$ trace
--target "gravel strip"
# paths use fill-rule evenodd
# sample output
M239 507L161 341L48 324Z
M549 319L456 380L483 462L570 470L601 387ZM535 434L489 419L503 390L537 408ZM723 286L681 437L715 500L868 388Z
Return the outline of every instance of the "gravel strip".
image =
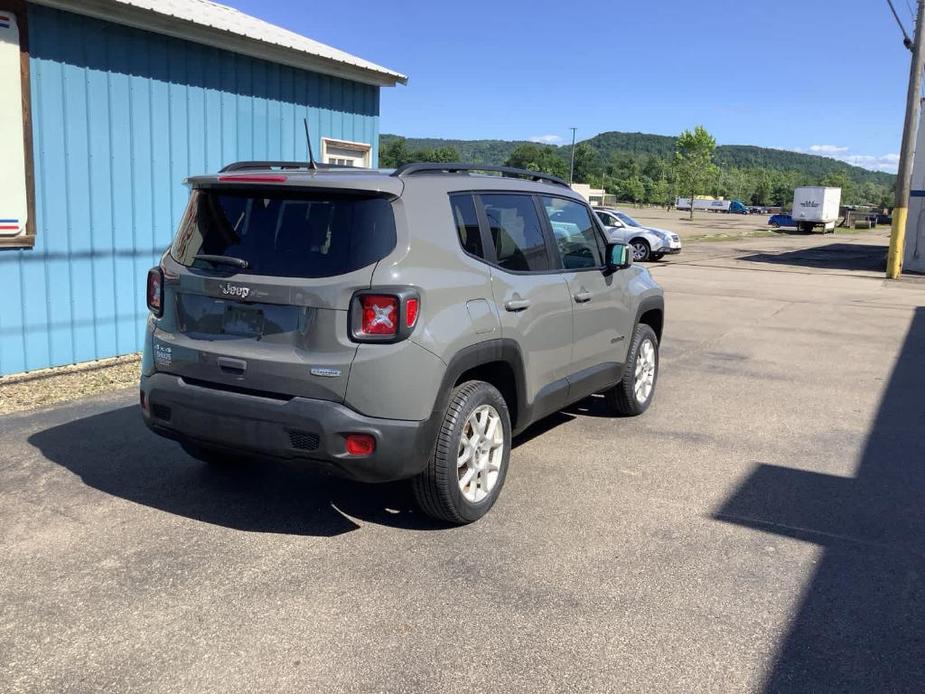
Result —
M20 411L36 409L57 403L72 400L99 393L137 385L139 380L140 354L132 355L13 375L0 378L0 415Z

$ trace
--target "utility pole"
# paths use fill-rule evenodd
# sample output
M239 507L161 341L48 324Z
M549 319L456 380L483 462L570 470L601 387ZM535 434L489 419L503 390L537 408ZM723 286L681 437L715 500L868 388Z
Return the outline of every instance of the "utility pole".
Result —
M917 125L919 115L923 69L925 61L923 23L925 16L925 0L917 0L917 12L912 51L905 117L895 194L891 233L886 275L887 279L897 279L901 276L905 241L905 235Z
M569 185L571 186L573 182L574 169L575 149L575 142L576 132L577 128L573 127L569 129L571 129L572 133L571 156L570 170L569 179ZM920 4L925 1L925 0L920 0Z

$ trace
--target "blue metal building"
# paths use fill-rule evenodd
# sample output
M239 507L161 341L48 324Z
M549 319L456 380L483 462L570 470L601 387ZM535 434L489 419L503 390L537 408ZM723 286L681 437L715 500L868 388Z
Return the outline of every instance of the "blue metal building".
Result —
M314 152L328 160L374 167L377 160L379 88L407 81L402 75L206 0L45 0L30 2L14 2L23 56L24 112L31 170L24 173L30 189L33 220L20 242L0 237L0 375L127 354L140 350L145 314L144 277L169 242L188 197L182 182L187 175L215 171L235 159L305 159L304 118L308 118ZM21 174L3 166L3 178Z

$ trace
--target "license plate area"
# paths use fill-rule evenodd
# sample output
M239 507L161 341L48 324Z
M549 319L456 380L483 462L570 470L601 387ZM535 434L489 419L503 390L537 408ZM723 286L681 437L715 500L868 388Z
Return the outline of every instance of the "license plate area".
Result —
M222 333L227 335L258 338L263 335L264 325L264 314L262 309L245 305L228 303L225 308L222 323Z

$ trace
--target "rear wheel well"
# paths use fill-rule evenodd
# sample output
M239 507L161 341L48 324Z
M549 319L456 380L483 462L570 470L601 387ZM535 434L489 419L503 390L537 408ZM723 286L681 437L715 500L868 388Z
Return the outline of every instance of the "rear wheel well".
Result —
M663 323L663 312L659 309L652 309L645 312L640 316L639 321L640 324L645 324L651 327L655 333L660 343L661 342Z
M512 426L518 421L517 383L514 371L509 363L502 361L493 361L476 366L465 371L457 378L454 387L464 382L473 380L486 382L492 385L500 392L508 407Z

